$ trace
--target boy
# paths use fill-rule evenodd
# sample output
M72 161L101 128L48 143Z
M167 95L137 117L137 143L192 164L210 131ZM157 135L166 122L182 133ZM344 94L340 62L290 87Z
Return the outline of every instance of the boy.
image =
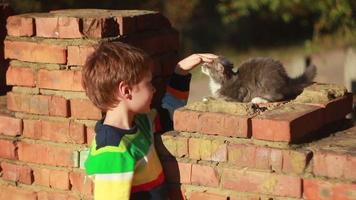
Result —
M95 127L96 136L92 143L88 157L85 163L86 173L94 178L94 200L157 199L167 199L164 187L164 174L153 144L153 135L162 120L149 109L155 88L151 85L152 76L149 65L151 59L142 51L129 45L119 42L101 43L87 60L83 70L83 86L89 99L106 114L104 118L98 121ZM210 54L193 54L178 63L161 106L172 116L173 111L177 108L186 104L191 76L188 71L202 62L212 62L217 56Z

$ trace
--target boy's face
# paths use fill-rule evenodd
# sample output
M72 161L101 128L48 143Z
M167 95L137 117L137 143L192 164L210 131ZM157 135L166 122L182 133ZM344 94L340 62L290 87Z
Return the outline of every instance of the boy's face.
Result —
M151 83L152 78L152 74L149 70L144 76L140 82L132 86L132 99L130 102L130 107L133 112L138 113L145 113L150 111L151 100L152 100L155 89Z

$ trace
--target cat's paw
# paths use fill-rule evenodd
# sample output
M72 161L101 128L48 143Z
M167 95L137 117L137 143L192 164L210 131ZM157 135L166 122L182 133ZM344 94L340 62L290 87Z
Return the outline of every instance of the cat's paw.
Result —
M252 103L257 104L264 103L268 103L269 101L263 98L259 97L256 97L252 99L251 102Z

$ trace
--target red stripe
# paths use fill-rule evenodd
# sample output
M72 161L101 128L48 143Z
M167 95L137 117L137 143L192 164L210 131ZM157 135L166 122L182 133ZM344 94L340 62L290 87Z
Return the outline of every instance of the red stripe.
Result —
M163 170L160 175L154 180L150 182L135 186L132 187L131 191L132 193L137 192L146 191L150 190L159 185L163 183L164 179L164 175Z

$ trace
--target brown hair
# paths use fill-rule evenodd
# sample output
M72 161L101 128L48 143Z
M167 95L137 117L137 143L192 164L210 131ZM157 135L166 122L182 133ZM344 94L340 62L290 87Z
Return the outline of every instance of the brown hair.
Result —
M149 63L149 59L148 55L139 49L124 43L118 42L103 42L97 46L95 50L87 59L82 71L82 84L86 94L93 103L96 106L103 111L106 111L120 103L115 92L120 82L124 81L126 83L130 85L137 84L143 77L146 72L150 70L148 63Z

